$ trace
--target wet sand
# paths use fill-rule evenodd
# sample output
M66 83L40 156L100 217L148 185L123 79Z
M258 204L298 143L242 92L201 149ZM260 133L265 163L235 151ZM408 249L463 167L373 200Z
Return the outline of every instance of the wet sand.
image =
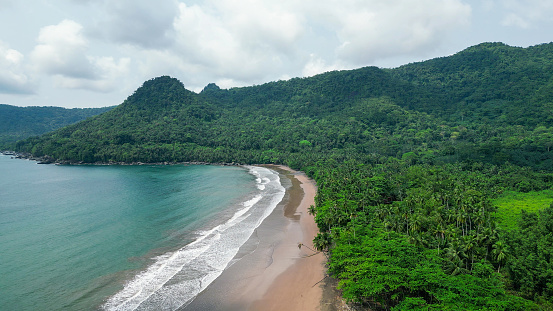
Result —
M266 166L280 173L282 183L286 188L286 194L283 200L256 230L249 240L240 250L233 264L229 267L194 300L181 310L321 310L325 270L324 264L326 259L322 253L316 253L305 247L298 248L299 242L313 249L312 241L318 230L312 215L308 215L308 208L313 205L316 192L316 184L302 173L294 171L285 166Z

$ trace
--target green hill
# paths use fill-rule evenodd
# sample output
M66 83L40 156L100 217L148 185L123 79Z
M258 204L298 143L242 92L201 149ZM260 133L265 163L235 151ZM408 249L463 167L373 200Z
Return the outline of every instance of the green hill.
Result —
M369 67L227 90L210 83L199 95L189 91L176 79L164 76L147 81L120 105L105 113L41 136L19 141L16 145L17 151L50 157L65 163L124 162L184 162L189 161L285 164L304 171L317 181L318 192L313 212L320 231L314 242L316 249L330 252L329 271L338 278L345 299L371 309L418 310L532 310L553 308L553 242L550 237L553 206L534 213L523 213L518 224L509 231L502 230L496 218L497 210L492 201L504 193L530 193L550 190L553 183L553 43L526 48L511 47L500 43L483 43L450 56L388 69ZM502 210L515 210L506 202L501 202Z
M0 146L6 145L28 137L40 135L83 120L89 117L100 114L107 111L113 107L100 108L68 109L57 107L19 107L0 104Z

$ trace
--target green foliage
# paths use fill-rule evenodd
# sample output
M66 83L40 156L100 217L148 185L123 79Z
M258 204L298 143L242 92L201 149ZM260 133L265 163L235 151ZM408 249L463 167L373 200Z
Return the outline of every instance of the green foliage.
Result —
M541 191L533 191L524 193L513 191L507 191L497 198L493 200L493 204L498 207L497 215L499 223L504 229L511 230L517 228L517 225L520 220L522 211L535 213L548 207L553 200L553 190L543 190Z
M519 226L520 229L512 231L508 236L508 243L511 249L511 256L507 264L513 288L524 296L530 299L541 300L547 301L552 308L553 304L553 205L534 213L528 213L523 210Z
M0 104L0 148L16 141L48 132L102 113L114 108L112 107L99 108L71 109L66 109L58 107L18 107Z
M323 161L313 175L320 181L316 200L315 219L322 232L315 240L316 245L323 239L327 245L332 245L330 267L339 279L345 298L362 303L374 309L395 307L399 310L434 308L442 310L530 310L538 308L533 302L509 294L503 280L508 275L508 283L515 281L508 265L519 251L496 225L496 210L490 199L500 194L503 189L512 189L511 179L500 177L516 175L517 171L498 174L497 167L450 165L441 166L413 165L405 161L372 166L351 162L340 164ZM536 273L544 274L549 269L545 267ZM539 296L545 302L549 297ZM529 254L527 248L521 254Z
M392 307L393 310L523 310L538 310L537 306L531 302L506 294L501 281L488 262L475 263L474 274L449 275L441 267L442 261L437 252L411 244L405 236L397 233L386 233L381 230L357 232L358 237L354 237L350 230L336 235L336 244L330 264L330 270L340 278L339 286L342 290L344 298L369 305L373 309Z

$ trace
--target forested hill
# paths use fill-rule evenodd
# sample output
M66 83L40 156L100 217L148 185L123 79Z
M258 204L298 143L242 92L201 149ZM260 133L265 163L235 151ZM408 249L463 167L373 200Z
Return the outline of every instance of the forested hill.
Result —
M57 159L90 162L147 162L204 160L214 162L267 163L292 161L310 163L316 158L326 158L329 154L368 157L401 157L406 154L418 161L443 163L469 160L499 164L507 162L542 169L553 168L553 162L549 151L552 146L553 98L553 44L545 44L524 49L497 43L485 43L467 49L452 56L406 65L395 69L363 68L355 70L331 72L308 78L298 78L255 86L224 90L211 83L199 95L189 91L176 79L161 77L148 81L117 108L96 118L40 137L20 142L16 148L39 155L50 155Z
M517 48L498 43L484 43L469 48L452 56L434 59L421 63L407 65L390 71L394 76L418 86L423 86L434 93L442 93L448 98L441 104L432 108L441 107L446 114L442 115L452 121L481 122L493 121L500 125L518 124L532 126L536 124L547 125L553 121L552 107L553 82L552 78L553 66L553 44L544 44L526 48Z
M75 109L67 109L59 107L19 107L8 105L0 104L0 146L33 136L40 135L83 120L89 117L100 114L109 110L114 107Z
M344 299L372 310L553 310L553 205L539 203L535 198L553 201L553 43L526 48L511 47L500 43L483 43L450 56L390 69L368 67L227 90L210 83L199 95L189 91L176 79L165 76L147 81L120 105L105 113L41 136L19 141L16 145L17 151L50 157L64 163L154 162L277 163L303 170L318 183L316 206L311 209L320 231L314 242L316 249L330 253L329 272L339 280ZM512 207L522 204L535 212L522 212ZM500 209L493 203L500 198Z

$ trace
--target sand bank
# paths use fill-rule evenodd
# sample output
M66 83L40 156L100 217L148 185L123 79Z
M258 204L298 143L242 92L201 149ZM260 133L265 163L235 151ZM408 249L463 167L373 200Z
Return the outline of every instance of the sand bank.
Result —
M272 282L268 289L261 298L252 304L250 310L319 310L322 297L321 281L324 277L324 264L325 256L321 253L315 253L309 249L314 249L312 242L318 231L317 226L312 216L308 214L308 208L314 204L314 198L317 190L314 181L310 180L302 173L295 172L288 168L280 166L279 169L292 174L291 178L300 182L303 196L294 213L301 228L301 238L293 232L289 232L282 245L275 250L275 254L284 260L288 258L295 258L294 262ZM297 247L300 242L310 248L304 247L292 250L288 247ZM294 208L295 204L291 204L290 208Z
M299 242L313 249L312 241L318 230L313 218L308 212L308 208L313 204L317 188L314 182L301 173L284 166L267 166L279 172L283 183L287 190L284 199L256 230L250 239L239 252L234 263L228 268L191 303L184 310L313 310L321 310L322 287L325 271L324 264L326 259L322 253L315 253L306 247L298 248Z

